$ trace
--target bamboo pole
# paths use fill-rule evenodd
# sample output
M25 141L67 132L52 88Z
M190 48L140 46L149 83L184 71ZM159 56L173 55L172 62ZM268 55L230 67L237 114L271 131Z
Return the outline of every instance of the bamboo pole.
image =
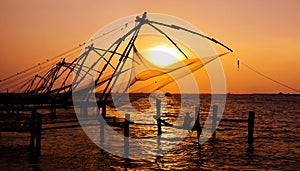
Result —
M105 120L106 116L106 102L104 102L106 101L102 102L101 106L102 104L102 116Z
M162 133L161 128L161 120L160 116L161 112L161 100L160 99L156 99L156 114L157 120L156 118L157 122L157 126L158 130L157 134L159 137Z
M200 107L195 107L195 129L197 130L197 134L198 144L200 144L200 139L199 139L201 134L200 119Z
M124 127L124 157L127 158L128 158L129 154L129 128L130 118L130 114L125 114Z
M31 115L30 124L30 130L31 134L30 139L30 152L32 156L34 154L35 138L36 137L35 134L36 125L35 127L36 123L36 112L37 111L33 110Z
M255 112L253 111L249 111L248 122L248 151L253 151L253 145L254 135L253 137L254 131L254 126Z
M36 155L39 156L40 156L41 147L41 143L42 127L42 116L41 114L37 114L37 123L36 127L37 125L36 130Z
M216 137L216 124L217 120L218 106L217 105L213 105L213 110L212 125L212 135L214 141Z

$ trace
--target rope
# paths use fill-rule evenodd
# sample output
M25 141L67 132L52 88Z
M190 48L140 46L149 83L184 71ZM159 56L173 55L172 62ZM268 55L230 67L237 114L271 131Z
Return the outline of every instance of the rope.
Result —
M239 63L243 65L252 71L261 76L271 81L284 87L294 91L300 93L300 90L297 89L290 86L286 84L281 82L274 79L269 76L268 76L257 70L247 64L243 62L235 56L233 54L233 58L234 56L239 62Z
M62 57L62 56L74 51L84 45L82 44L65 52L51 58L46 60L47 61L45 61L34 66L19 72L18 73L7 77L1 80L0 79L0 83L4 82L13 78L20 75L25 73L36 68L37 67L41 67L43 65L60 57Z
M14 92L16 90L22 90L20 83L21 84L25 82L24 80L30 81L30 80L34 79L34 75L44 75L51 67L51 69L56 66L56 62L49 62L52 60L47 60L47 62L43 63L43 67L40 66L42 65L35 66L23 71L21 75L23 77L18 77L15 75L9 79L8 79L4 82L0 82L1 85L1 83L4 84L0 87L0 91L3 91L8 89L12 92ZM74 57L78 52L82 50L82 48L76 50L64 57L65 58L67 58ZM19 74L18 76L20 76Z
M81 44L78 45L80 46L77 46L71 49L60 54L50 58L51 59L46 59L46 61L39 63L36 65L26 69L4 78L5 79L0 80L0 83L2 83L6 81L16 77L34 69L38 67L40 67L45 64L58 58L62 58L63 56L68 54L72 52L73 52L72 54L70 55L74 54L74 51L75 51L83 46L88 43L90 43L96 40L113 32L118 31L122 31L127 28L128 24L135 21L136 20L130 20L129 22L125 23L122 25L108 32L104 33L101 35L95 38Z

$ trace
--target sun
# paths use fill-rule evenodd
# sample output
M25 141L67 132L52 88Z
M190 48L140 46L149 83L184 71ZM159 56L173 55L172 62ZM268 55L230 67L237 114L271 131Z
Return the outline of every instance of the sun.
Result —
M185 58L182 54L176 47L172 47L168 45L164 44L160 44L162 45L159 45L149 48L143 52L143 54L147 60L158 67L163 68L171 65L177 62L184 60Z

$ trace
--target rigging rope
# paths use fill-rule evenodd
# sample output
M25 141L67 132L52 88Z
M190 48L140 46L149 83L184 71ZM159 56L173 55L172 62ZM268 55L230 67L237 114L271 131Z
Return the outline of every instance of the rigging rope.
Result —
M243 65L252 71L261 76L271 81L280 85L289 89L297 92L300 93L300 90L294 88L286 84L276 80L270 77L255 69L247 64L243 62L235 56L233 54L233 58L234 56L238 61L238 67L240 63L241 64Z
M60 54L50 58L51 59L46 59L46 61L39 63L38 64L21 71L16 73L16 74L11 75L0 80L0 83L2 83L8 80L9 80L34 69L38 67L40 67L56 59L61 58L65 55L69 54L68 57L72 55L79 50L79 51L83 50L78 48L80 48L88 43L90 43L102 37L112 33L116 31L124 31L124 29L126 29L128 25L129 24L135 21L136 20L130 20L129 22L125 23L122 25L108 32L104 33L101 35L95 38L83 43L78 46L75 47ZM68 53L72 53L70 54Z
M51 61L52 61L65 55L74 51L84 45L80 45L67 51L51 58L46 60L47 61L45 61L34 66L19 72L16 74L14 74L5 78L1 80L0 79L0 83L4 82L18 76L34 69L38 67L40 67L45 64L50 62Z

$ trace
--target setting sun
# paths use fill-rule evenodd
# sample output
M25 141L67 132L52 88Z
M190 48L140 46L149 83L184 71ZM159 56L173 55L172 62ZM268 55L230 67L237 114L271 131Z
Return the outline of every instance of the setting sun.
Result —
M143 52L144 55L148 61L157 66L163 68L161 67L166 67L171 65L177 62L185 59L181 53L174 47L175 48L165 45L159 45L152 48L150 48Z

